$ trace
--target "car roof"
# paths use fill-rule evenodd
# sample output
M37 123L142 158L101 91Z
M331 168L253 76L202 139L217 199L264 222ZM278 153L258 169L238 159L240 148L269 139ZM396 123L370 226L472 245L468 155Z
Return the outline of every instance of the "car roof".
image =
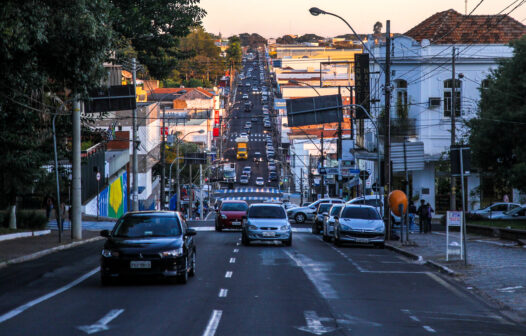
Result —
M269 206L282 207L282 205L277 203L254 203L250 205L250 207L265 206Z
M370 208L376 210L376 207L370 205L360 204L345 204L345 208Z
M167 217L172 216L176 216L178 212L174 211L161 211L149 210L147 211L135 211L129 212L124 215L129 216L137 216L148 215L165 216Z
M246 201L242 200L226 200L222 201L222 204L229 203L240 203L249 204Z

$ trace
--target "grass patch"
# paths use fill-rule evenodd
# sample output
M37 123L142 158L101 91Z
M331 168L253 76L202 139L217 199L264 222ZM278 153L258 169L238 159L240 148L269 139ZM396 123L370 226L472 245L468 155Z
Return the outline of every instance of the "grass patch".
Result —
M466 224L470 224L488 226L502 228L506 228L526 230L526 221L520 220L482 220L472 221L468 220Z

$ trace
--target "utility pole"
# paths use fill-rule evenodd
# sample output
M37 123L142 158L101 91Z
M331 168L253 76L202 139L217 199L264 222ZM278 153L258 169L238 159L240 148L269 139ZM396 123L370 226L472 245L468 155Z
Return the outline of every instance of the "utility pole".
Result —
M303 200L304 195L303 190L303 168L300 168L300 206L302 206L303 202L304 198Z
M193 191L192 168L192 164L190 164L189 167L189 185L187 189L188 197L187 217L188 221L189 220L191 219L193 202Z
M177 138L176 155L176 181L177 193L176 198L177 196L177 202L176 207L177 211L180 211L181 207L180 206L181 201L180 190L181 192L180 185L180 171L179 164L180 158L179 145L182 140L178 139Z
M81 103L77 96L74 104L72 118L73 133L72 142L72 203L71 226L71 238L74 240L82 240L81 195L81 120L80 116L81 110Z
M391 92L390 85L390 53L391 55L390 47L391 43L390 32L390 20L386 20L386 52L385 75L384 91L385 93L385 129L384 152L384 174L386 187L386 191L384 201L384 215L388 222L387 229L388 227L387 235L388 241L391 237L391 219L389 206L387 206L388 202L388 196L391 190L391 172L390 149L390 96Z
M321 135L321 151L320 149L321 167L323 171L324 165L324 134L322 130ZM324 198L325 192L325 174L320 174L321 176L321 183L320 181L321 189L321 198Z
M339 117L338 122L338 129L337 150L338 172L338 173L335 180L336 180L335 187L336 185L336 197L341 197L339 190L340 190L339 182L341 176L340 172L342 159L342 126L341 122L343 119L343 107L340 107L341 119ZM338 85L338 93L341 98L341 87L342 86ZM342 102L343 104L343 100L342 98Z
M161 167L161 189L160 193L161 203L160 209L165 211L165 199L166 201L165 192L165 175L166 177L165 170L165 116L165 112L166 106L162 106L162 116L161 139L161 151L160 155Z
M451 136L450 153L456 142L456 101L455 97L456 93L455 91L456 87L455 62L455 57L456 49L453 45L452 52L452 69L451 92L451 105L450 109L451 113ZM456 210L456 177L451 174L450 181L450 187L451 191L450 196L450 208L452 211Z
M204 204L203 195L203 185L202 168L202 164L199 165L200 177L200 220L202 221L204 217L203 214L203 202Z
M137 148L138 144L137 133L137 109L135 108L133 109L132 124L132 168L133 172L132 195L132 211L139 211L138 192L138 161ZM136 59L132 57L132 75L134 91L134 94L136 94Z

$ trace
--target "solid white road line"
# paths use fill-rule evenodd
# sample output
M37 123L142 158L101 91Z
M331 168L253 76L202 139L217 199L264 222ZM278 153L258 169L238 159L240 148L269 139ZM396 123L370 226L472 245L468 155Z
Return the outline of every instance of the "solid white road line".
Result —
M236 262L236 258L230 258L229 262L231 263L235 263Z
M226 297L228 293L228 289L222 289L224 288L220 289L218 296L219 297Z
M427 331L432 333L436 333L436 331L432 328L430 326L424 325L423 328Z
M225 274L225 278L231 278L233 274L233 272L231 271L227 271Z
M203 334L201 335L206 336L213 336L217 330L222 314L222 310L213 310L213 311L209 320L206 328Z
M82 282L98 272L99 272L100 268L99 266L94 269L62 287L56 290L38 298L31 301L8 312L0 316L0 323L4 322L18 315L28 309L59 294L60 294Z
M124 309L114 309L109 312L103 317L92 325L79 326L78 329L88 334L91 334L96 333L102 331L108 330L109 328L107 325L113 320L119 316L120 314L124 312Z

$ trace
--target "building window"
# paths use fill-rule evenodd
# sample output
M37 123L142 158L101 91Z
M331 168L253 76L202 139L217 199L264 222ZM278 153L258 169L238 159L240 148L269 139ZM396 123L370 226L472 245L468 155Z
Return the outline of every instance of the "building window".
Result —
M395 89L396 98L396 107L397 117L400 118L407 118L408 114L408 110L407 87L407 81L403 80L397 80L395 81L396 85L396 91Z
M444 117L451 117L452 93L452 80L448 80L444 81ZM455 116L460 118L461 112L460 114L461 108L461 81L457 79L455 82Z

